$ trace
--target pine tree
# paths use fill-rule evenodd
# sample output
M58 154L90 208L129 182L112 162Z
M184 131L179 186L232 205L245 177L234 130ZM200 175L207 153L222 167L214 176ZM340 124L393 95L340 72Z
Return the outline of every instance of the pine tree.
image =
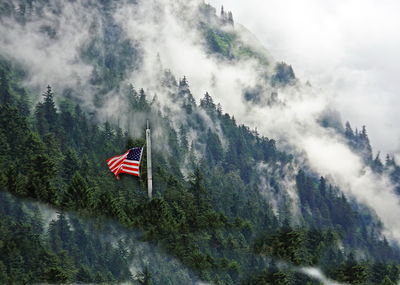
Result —
M351 284L365 284L365 283L368 279L368 274L367 267L364 265L357 264L353 253L351 253L344 264L341 273L341 280L347 282Z
M383 163L381 161L380 157L380 153L378 152L374 160L373 161L372 167L374 170L375 171L380 174L383 173L384 167Z
M322 196L325 196L326 192L326 182L325 178L321 176L320 178L319 185L319 190Z
M391 163L391 159L389 154L387 154L385 160L385 167L387 168L391 166L392 166Z
M230 10L228 13L228 17L227 22L232 26L234 26L234 22L232 13Z
M345 125L345 136L348 140L352 141L354 139L354 135L353 131L349 122L347 121Z
M135 108L137 105L139 98L139 96L137 92L132 84L129 84L128 86L128 90L127 97L128 95L128 100L130 103L132 108Z
M203 99L200 100L200 107L201 107L207 111L214 112L215 112L216 108L216 106L214 102L212 97L210 96L208 92L206 92Z
M385 277L379 285L395 285L395 283L387 276L385 276Z
M138 109L141 111L149 111L150 107L148 103L146 94L143 88L141 88L139 92L138 99Z
M197 167L193 173L192 172L190 183L191 192L194 194L196 206L197 210L201 212L202 211L206 209L207 203L206 194L206 190L203 184L203 176L199 168Z
M186 76L182 76L184 77L179 81L179 87L183 87L187 88L189 87L188 82Z
M9 84L8 80L7 75L4 70L0 70L0 104L12 104L12 98L9 89Z
M217 105L217 112L219 116L222 116L223 111L222 106L219 102Z
M179 131L179 136L180 146L184 151L188 151L189 149L189 143L187 137L187 131L183 124L182 126L181 124Z
M67 249L69 249L71 245L72 232L68 221L64 213L60 212L57 217L57 220L52 220L50 223L48 231L50 239L51 248L55 251L59 251Z
M36 122L38 130L41 136L44 136L48 132L56 132L58 128L58 116L54 101L54 95L50 86L48 86L46 91L43 95L44 101L37 104L36 109Z
M45 116L46 119L49 124L49 131L53 131L57 129L57 118L58 120L57 110L55 106L54 97L54 95L50 86L48 84L46 93L43 94L44 98L44 102Z
M366 162L370 162L372 159L372 150L365 126L364 127L363 125L362 130L359 135L360 147L361 152Z
M194 110L196 106L195 100L190 90L188 82L186 78L186 76L184 76L182 80L179 81L178 93L178 97L177 99L182 103L182 107L184 108L187 114L191 114Z
M80 168L79 159L77 154L75 150L68 148L66 152L65 157L63 161L63 174L64 178L68 181L72 178L73 174Z
M80 172L75 172L73 176L72 177L71 183L66 192L65 193L63 200L63 204L72 207L79 209L81 208L83 209L88 203L88 194L89 188L85 180L79 173Z
M222 160L223 156L223 149L219 138L217 134L214 133L209 129L207 133L206 146L206 156L207 160L214 164L215 162L215 164Z

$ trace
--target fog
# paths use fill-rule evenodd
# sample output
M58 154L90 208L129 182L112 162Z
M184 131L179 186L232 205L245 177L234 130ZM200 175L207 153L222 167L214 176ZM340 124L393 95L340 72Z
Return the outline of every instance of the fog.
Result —
M400 222L394 218L400 216L399 201L386 177L378 177L369 170L335 131L321 127L318 122L319 116L329 108L336 107L343 112L342 117L358 125L365 123L370 127L372 141L380 148L390 151L396 149L396 132L387 129L382 136L375 134L388 127L387 118L395 118L393 95L377 103L373 86L392 95L397 83L393 74L385 76L383 70L397 70L393 64L383 64L390 59L391 49L371 52L370 44L385 42L392 32L391 12L386 8L376 9L372 2L367 2L364 17L351 15L361 2L354 0L348 4L328 2L326 6L309 1L302 5L289 1L287 9L275 2L254 2L242 8L237 2L227 3L226 8L233 11L236 23L234 30L240 38L254 37L236 22L244 23L265 45L271 52L264 52L271 65L263 68L256 60L248 58L233 62L219 59L207 53L201 32L196 27L198 1L140 1L137 6L129 1L117 5L112 11L112 17L121 28L126 38L139 45L143 61L138 68L128 73L121 84L132 83L136 86L145 88L150 95L157 93L160 102L174 111L170 115L173 122L184 121L184 116L167 95L168 91L157 81L161 68L169 69L178 79L187 76L192 93L198 101L206 91L242 124L255 128L263 135L276 139L279 147L296 154L300 164L305 163L318 173L328 177L331 183L338 185L344 193L373 209L383 222L387 236L400 240ZM28 87L44 89L47 84L54 84L58 91L72 86L82 91L76 96L88 106L94 106L94 87L88 82L93 68L78 55L81 49L87 42L87 37L99 31L91 28L101 16L97 10L87 8L83 2L77 1L72 3L56 1L62 8L62 13L56 17L50 12L34 19L31 25L21 25L8 20L1 22L0 31L7 36L2 38L0 49L2 53L18 61L28 69L29 75L26 83ZM278 104L266 105L256 105L246 102L243 97L244 90L260 82L260 68L271 70L275 62L282 59L293 65L301 83L292 87L278 90ZM98 110L100 118L107 119L109 113L115 113L125 103L120 101L117 90L112 90L105 97L105 104ZM360 24L370 16L385 16L387 11L387 18L382 25L387 28L381 37L373 33L379 31L369 20L365 28ZM40 31L43 25L54 25L56 37L51 37ZM274 88L266 85L263 96L268 96ZM300 84L310 79L313 88ZM293 191L289 191L292 201L297 201ZM385 67L380 69L373 62L381 62ZM386 61L378 59L380 54L386 54ZM366 34L372 35L367 42L362 40ZM389 47L394 47L397 43L390 42ZM296 38L298 43L289 41ZM346 33L348 25L350 32Z
M209 2L219 8L222 4L227 9L232 11L236 20L251 30L276 58L283 60L293 65L296 73L303 81L309 80L314 86L324 89L333 100L333 104L342 112L343 118L358 126L366 125L372 139L374 149L397 154L400 146L400 130L397 126L399 115L397 108L399 104L400 83L397 77L400 71L400 35L397 30L400 25L400 19L397 12L400 8L400 2L393 0L378 1L368 0L330 0L326 1L308 0L299 1L291 0L271 0L267 1L257 0L244 1L234 0L210 0Z
M176 15L176 6L168 1L156 2L161 4L157 7L158 19L143 21L143 17L153 4L143 3L142 10L134 12L124 8L117 12L117 18L128 35L134 38L140 37L144 38L143 33L148 34L147 38L152 40L143 42L149 59L154 58L158 52L165 67L171 69L173 73L187 76L194 96L198 99L208 90L217 102L221 102L224 110L235 116L239 121L259 130L262 134L277 139L283 145L287 145L296 153L305 159L306 163L322 175L326 176L346 194L373 209L383 222L388 236L400 241L400 223L394 217L400 215L399 200L387 178L374 175L350 149L336 132L321 127L318 122L319 116L327 109L332 108L339 99L331 95L336 91L316 82L314 88L301 85L279 91L278 97L281 103L270 106L259 106L246 103L243 98L243 90L248 86L254 86L260 77L257 64L249 59L233 63L220 61L207 55L202 45L200 35L189 25L185 25L186 17L190 19L194 9L186 9L184 19ZM145 64L140 73L133 75L132 79L141 82L148 82L154 75L155 66ZM162 94L162 90L158 90L164 100L164 104L170 104ZM239 33L246 33L238 28ZM269 58L272 63L275 59ZM278 57L272 53L273 58Z
M344 285L343 283L339 283L335 281L331 280L324 275L322 271L317 268L311 267L303 267L305 268L301 268L300 271L301 272L307 275L312 278L317 280L321 282L321 284L326 285Z

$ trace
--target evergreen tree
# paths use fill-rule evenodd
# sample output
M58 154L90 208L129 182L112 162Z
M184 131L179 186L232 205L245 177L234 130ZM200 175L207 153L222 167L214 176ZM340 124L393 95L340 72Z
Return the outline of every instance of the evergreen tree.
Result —
M180 147L185 151L187 151L189 148L189 143L187 137L187 133L186 129L182 124L179 131L179 135Z
M214 102L212 97L210 96L208 92L206 92L203 99L200 100L200 107L201 107L207 111L211 112L215 112L216 108L216 106Z
M219 138L217 134L214 133L209 129L207 133L206 144L206 154L205 152L206 157L210 162L215 164L222 160L223 156L223 149Z
M393 283L392 280L387 276L385 276L385 277L379 285L395 285L394 281Z
M206 195L206 190L203 183L203 175L200 170L199 168L196 168L194 172L192 173L190 183L190 189L194 196L197 211L201 213L208 208L208 201Z
M48 231L50 239L51 246L53 250L57 251L66 250L70 248L71 246L71 241L72 233L69 222L68 221L64 213L59 213L56 220L52 220L50 223Z
M296 79L292 66L285 63L281 62L276 64L274 71L274 73L271 78L271 85L274 86L283 86L292 85L294 84Z
M12 98L9 89L9 85L7 77L7 75L4 70L0 70L0 95L1 101L0 99L0 104L11 104L12 102Z
M229 24L233 26L234 24L233 16L231 11L229 11L228 14L227 21Z
M54 101L54 95L50 86L48 86L46 91L43 95L44 101L37 104L36 109L36 122L38 130L41 136L44 136L48 132L55 132L58 128L58 116Z
M146 95L143 88L141 88L139 92L139 96L138 101L139 110L143 111L147 111L149 108L148 101L147 103Z
M347 121L345 125L345 135L348 140L352 141L354 139L354 135L353 131L349 122Z
M372 150L367 133L365 125L364 127L363 125L361 133L359 135L359 146L362 154L366 162L370 162L372 159Z
M178 99L181 103L187 114L192 114L192 113L196 107L195 99L194 98L190 90L188 82L186 78L186 76L185 76L179 81L178 94Z
M82 209L90 203L88 200L89 196L88 194L89 188L86 182L83 177L78 173L80 172L75 172L73 175L70 186L68 187L67 191L64 196L63 201L64 204L72 208Z
M48 131L52 131L56 130L57 126L57 120L58 116L54 101L54 95L50 86L48 84L47 89L47 91L43 94L44 98L43 107L44 105L44 115L46 119L50 126Z
M321 176L319 182L319 191L321 194L321 195L325 196L326 192L326 182L325 178Z
M63 161L63 175L66 180L69 181L72 177L75 172L80 169L80 161L78 157L78 154L73 149L69 148L68 148L65 154L65 157Z
M380 174L382 174L384 169L384 166L382 162L381 163L380 154L378 151L378 153L373 161L373 166L372 164L374 171L375 171Z
M133 256L142 254L142 248L135 243L127 245L130 231L140 229L142 240L161 247L197 275L207 281L219 284L241 284L250 275L248 284L314 284L291 269L291 265L305 266L318 265L331 278L350 283L375 284L398 280L400 254L397 248L380 236L381 226L367 207L361 210L323 177L305 168L296 175L296 188L299 199L299 227L294 227L290 200L285 187L298 165L291 155L279 150L274 140L263 137L246 126L238 125L234 119L217 107L208 93L200 103L200 108L212 110L215 116L210 116L216 128L210 128L208 119L201 115L191 94L186 77L170 88L174 100L183 106L190 106L177 130L168 118L168 109L161 116L157 104L150 106L143 91L139 92L137 100L132 103L135 108L154 121L167 137L156 140L161 143L154 148L153 169L155 198L149 202L145 196L145 160L142 165L142 177L139 181L127 176L116 182L104 162L106 158L119 153L125 147L137 146L121 129L110 122L100 125L95 114L86 113L78 106L62 103L57 114L52 95L48 95L37 107L35 126L43 126L40 135L28 123L32 118L15 107L23 89L15 88L12 77L8 72L10 90L14 98L11 104L0 104L0 231L0 283L9 284L46 282L63 283L83 282L108 283L130 281L129 262ZM6 191L47 203L59 209L72 210L95 219L85 227L66 214L51 222L47 233L43 233L39 212L24 202L22 207L7 199ZM173 271L163 272L167 262L160 262L150 281L156 284L179 284L169 279ZM344 254L353 250L364 253L365 261L345 260ZM106 233L119 231L118 227L123 226L123 242L110 240ZM360 146L367 136L366 131L356 132L353 139ZM388 158L386 164L390 166L392 177L399 170L393 158ZM54 111L58 129L51 130L49 115ZM278 259L289 265L278 267L268 263L270 259ZM120 226L108 226L101 218L111 219ZM188 152L188 134L198 135L190 137L192 146ZM221 137L226 141L227 151L222 148ZM97 227L104 228L102 233L97 232ZM169 275L161 281L158 276ZM114 58L109 65L116 64ZM184 176L193 171L193 175Z

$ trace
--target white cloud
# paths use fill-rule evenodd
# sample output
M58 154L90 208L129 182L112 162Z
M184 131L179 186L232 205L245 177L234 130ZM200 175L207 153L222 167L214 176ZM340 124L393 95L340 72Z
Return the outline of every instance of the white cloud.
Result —
M165 68L169 68L176 74L187 75L194 96L198 98L207 91L222 104L225 110L237 118L239 122L257 128L264 135L278 140L281 146L285 144L291 147L297 154L302 154L312 168L320 174L329 176L344 192L372 208L385 224L386 233L400 241L400 222L393 218L400 215L399 200L393 192L392 186L385 177L378 178L365 167L360 160L335 133L321 127L317 121L319 115L336 101L340 102L341 97L332 97L329 93L306 87L298 87L279 91L278 97L282 104L270 106L253 106L244 102L242 98L243 87L255 85L259 76L257 68L251 60L234 64L218 61L206 55L200 43L200 39L188 22L181 22L176 15L176 9L170 1L160 1L155 0L146 3L141 9L135 11L124 8L115 15L129 36L135 39L140 36L146 54L144 64L139 73L134 74L132 80L144 85L148 84L155 75L156 68L151 60L159 51ZM346 48L340 46L343 36L336 25L334 16L348 17L345 4L315 5L309 0L310 9L328 30L313 26L313 19L301 14L309 8L291 0L292 8L288 10L273 1L269 11L262 15L274 17L282 25L288 23L288 27L298 33L296 37L304 41L319 36L319 46L315 47L311 55L307 49L308 44L303 43L299 45L299 55L307 54L303 65L310 66L303 71L311 70L313 75L322 74L318 83L328 82L333 87L350 85L349 89L354 88L351 81L337 80L334 84L324 77L329 76L330 72L335 76L335 70L341 67L338 60L348 57ZM366 71L359 71L367 77L356 82L361 91L368 82L368 78L373 78L372 74ZM156 19L149 19L145 17L155 6L160 12ZM258 7L257 11L265 12L268 5L255 2L250 7ZM306 27L296 24L298 19L297 12L304 17ZM324 60L328 67L325 71L318 63L318 59ZM328 60L320 50L326 45L326 54L332 55ZM257 19L258 12L253 17L249 13L246 19ZM312 30L304 32L305 36L301 34L303 27ZM354 64L348 68L357 76L357 70L351 69ZM210 81L210 74L214 75L214 85ZM165 94L160 94L160 99L167 100ZM185 14L190 18L191 9ZM280 54L271 53L278 59ZM276 43L277 47L283 45ZM327 19L324 13L328 13Z
M191 22L180 21L181 17L195 17L189 5L182 14L179 5L183 2L154 0L141 2L139 7L125 6L117 11L115 17L129 38L140 43L144 53L144 61L139 72L133 73L128 80L137 86L160 91L155 83L159 67L154 64L158 52L165 67L169 68L178 76L187 75L194 96L198 99L207 91L223 106L224 110L235 116L239 122L257 128L261 134L278 139L280 145L287 144L296 152L301 154L316 171L323 175L329 175L345 192L374 209L385 224L388 233L400 240L400 223L394 218L400 215L398 199L387 179L375 177L334 133L320 127L316 121L320 113L333 104L349 108L344 117L358 116L356 123L376 123L376 127L371 130L372 135L381 129L387 130L386 117L395 119L396 115L393 110L397 101L392 95L398 83L390 76L386 76L385 70L396 70L396 65L387 63L396 45L396 41L388 47L380 43L392 34L395 22L391 21L392 12L388 12L386 6L375 9L372 1L362 2L355 0L319 4L314 0L300 2L286 0L282 2L272 1L265 3L257 0L243 7L237 2L226 3L228 10L233 10L236 19L248 26L266 43L274 56L294 64L302 79L310 78L329 93L305 87L280 91L278 97L282 104L271 106L253 106L244 102L242 97L243 87L256 84L259 74L254 61L242 61L235 64L217 61L206 55L195 30L190 26ZM39 36L34 24L25 35L19 27L11 30L1 45L2 51L27 62L33 74L41 84L73 78L76 71L86 84L89 68L75 61L81 41L86 38L88 27L78 16L71 17L72 21L62 21L59 31L66 31L59 40L50 41L43 49L40 45L43 35ZM379 14L384 23L376 23L387 29L380 35L376 34L378 29L372 23ZM384 142L393 143L396 132L384 131ZM110 110L119 104L119 98L113 97L104 108ZM377 90L377 94L387 94L386 101L370 95L371 90ZM158 93L160 101L171 105L164 93ZM353 14L357 7L365 7L360 16ZM183 117L177 112L170 117L176 121ZM345 94L353 105L343 104ZM376 52L368 43L374 43L381 52ZM385 53L387 47L386 61L381 61L380 55ZM73 4L69 4L72 11L80 11ZM369 18L366 28L361 24ZM0 29L5 31L7 27L1 24ZM364 38L371 33L370 40ZM387 11L388 20L383 17ZM74 14L67 10L66 15Z
M63 14L57 15L50 8L44 9L40 15L33 13L31 21L25 25L3 17L0 26L0 32L2 36L0 39L0 51L2 55L12 58L21 64L26 69L28 78L25 83L32 88L36 88L43 92L46 86L49 85L60 91L65 88L83 88L89 79L92 69L90 66L82 62L80 58L80 49L87 40L90 34L89 27L93 22L95 11L85 9L80 1L63 6L59 1L53 5L62 7Z
M317 268L311 267L303 267L305 268L301 268L300 271L301 272L309 276L310 277L319 281L324 285L344 285L343 283L339 283L328 278L324 275L322 271Z
M223 4L227 10L232 10L235 20L247 26L266 46L277 59L286 61L294 66L296 72L302 80L310 80L314 86L322 87L335 98L335 105L343 114L343 118L358 126L366 124L376 150L395 152L400 148L400 131L396 123L399 118L397 107L400 103L400 81L396 78L400 72L400 35L398 31L400 20L397 12L400 8L400 2L393 0L378 1L370 0L330 0L326 1L310 0L297 1L293 0L250 0L245 2L237 0L209 0L212 4L218 7Z

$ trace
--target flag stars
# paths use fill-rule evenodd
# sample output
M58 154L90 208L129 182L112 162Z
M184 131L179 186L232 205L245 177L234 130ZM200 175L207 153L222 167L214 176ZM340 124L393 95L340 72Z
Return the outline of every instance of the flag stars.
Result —
M142 149L141 147L139 148L132 148L129 152L127 158L128 160L132 160L139 161L140 159Z

